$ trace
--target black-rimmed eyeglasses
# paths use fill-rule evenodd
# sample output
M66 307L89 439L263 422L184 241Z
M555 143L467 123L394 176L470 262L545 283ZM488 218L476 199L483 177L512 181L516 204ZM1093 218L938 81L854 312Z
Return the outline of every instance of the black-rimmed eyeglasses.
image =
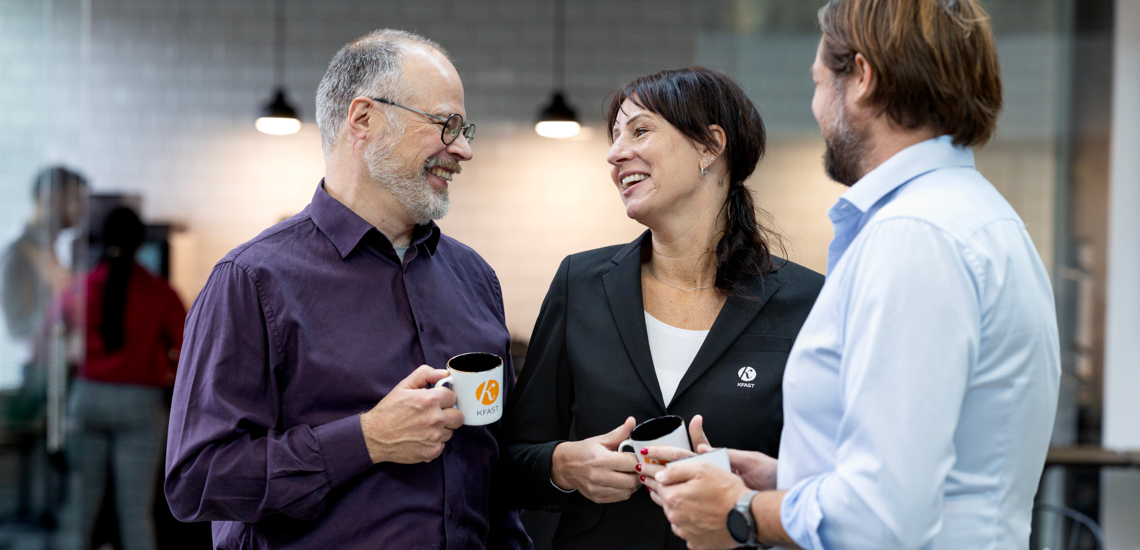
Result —
M474 124L468 124L464 125L464 120L463 116L457 113L444 117L422 111L402 105L393 101L381 98L370 98L377 102L399 107L428 117L438 121L443 127L441 134L441 139L445 145L449 145L455 141L461 133L469 143L473 141L476 128Z

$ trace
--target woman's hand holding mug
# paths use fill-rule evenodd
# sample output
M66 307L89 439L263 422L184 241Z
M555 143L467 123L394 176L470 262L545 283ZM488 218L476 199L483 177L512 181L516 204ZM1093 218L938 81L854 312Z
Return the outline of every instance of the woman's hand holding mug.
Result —
M581 441L560 443L555 447L552 458L551 480L557 487L568 491L575 489L591 501L601 504L627 500L640 486L636 468L638 461L634 454L616 452L618 445L628 437L636 424L634 417L629 417L623 424L611 432Z

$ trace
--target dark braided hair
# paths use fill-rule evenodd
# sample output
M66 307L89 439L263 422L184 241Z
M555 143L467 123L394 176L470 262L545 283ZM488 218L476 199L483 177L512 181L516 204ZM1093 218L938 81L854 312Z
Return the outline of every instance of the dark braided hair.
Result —
M139 218L129 207L118 207L109 214L103 226L102 234L104 243L103 260L109 263L109 274L103 298L100 332L106 353L113 353L121 349L124 343L124 322L128 285L133 267L135 253L143 242L144 228Z
M606 113L607 126L612 128L623 103L627 99L642 108L661 116L685 136L714 151L724 158L729 169L729 191L723 210L726 221L724 231L716 247L716 288L730 294L740 293L746 280L775 271L769 241L779 242L779 236L759 223L752 193L743 183L754 171L765 151L766 133L761 116L751 101L733 78L719 71L703 67L690 67L682 69L671 69L638 78L625 85L611 96ZM727 141L722 152L710 126L715 124L723 128Z

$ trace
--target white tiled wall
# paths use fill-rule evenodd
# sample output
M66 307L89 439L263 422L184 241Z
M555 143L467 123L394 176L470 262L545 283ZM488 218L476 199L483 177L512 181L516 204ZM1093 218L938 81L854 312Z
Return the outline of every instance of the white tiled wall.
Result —
M576 142L552 142L535 136L530 129L537 112L548 99L552 84L552 3L528 0L377 2L287 2L286 82L291 100L299 107L304 125L301 133L283 138L256 133L251 122L272 91L273 2L269 0L0 0L0 28L20 30L0 39L0 56L23 63L14 85L0 83L0 120L13 123L22 140L7 132L0 154L0 204L8 204L2 230L14 229L27 212L26 189L34 171L47 162L64 161L88 175L95 191L141 193L145 218L182 223L188 230L174 237L173 282L187 302L193 299L217 258L261 230L304 207L323 171L312 96L330 58L344 43L375 28L392 27L422 32L450 50L465 81L468 117L480 125L475 160L454 185L454 212L443 224L447 231L482 251L504 280L511 329L526 338L553 269L566 253L631 239L640 230L625 218L608 185L604 136ZM599 122L602 102L615 85L654 70L692 64L696 32L693 0L572 0L567 7L567 93L584 122ZM45 127L38 113L52 111L46 98L70 81L74 96L66 116ZM43 36L44 26L67 27L53 37Z
M273 90L272 57L273 2L267 0L0 0L0 233L14 229L27 210L27 187L34 171L47 162L64 161L88 174L97 192L123 191L142 194L145 218L178 222L188 229L174 238L174 283L188 303L196 295L217 258L266 227L304 208L324 170L314 118L313 94L330 58L342 44L375 28L392 27L421 32L449 48L464 79L468 117L480 126L473 159L452 186L453 211L441 224L446 232L473 246L496 268L504 287L509 329L526 339L555 267L566 253L632 240L643 229L625 217L604 161L608 141L597 124L605 94L631 78L657 70L703 62L739 73L772 127L769 153L750 183L785 239L789 258L822 271L831 230L824 212L843 189L827 181L819 165L823 147L810 115L808 70L816 38L792 36L759 41L760 51L701 32L697 12L713 5L694 0L568 0L566 91L583 120L593 123L592 134L574 142L537 138L530 125L551 92L551 3L533 0L287 1L287 88L305 123L297 135L280 137L256 133L252 121ZM1043 252L1051 231L1051 157L1048 147L1012 145L980 154L980 164L1026 218Z

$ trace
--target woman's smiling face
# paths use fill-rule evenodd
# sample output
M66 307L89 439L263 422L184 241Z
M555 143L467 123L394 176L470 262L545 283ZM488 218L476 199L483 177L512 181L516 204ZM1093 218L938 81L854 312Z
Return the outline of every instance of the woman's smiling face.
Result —
M626 99L618 113L611 131L613 141L606 160L612 165L611 177L621 196L629 217L647 226L651 217L675 213L687 199L691 198L699 190L701 157L696 144L661 116L637 106L633 101Z

